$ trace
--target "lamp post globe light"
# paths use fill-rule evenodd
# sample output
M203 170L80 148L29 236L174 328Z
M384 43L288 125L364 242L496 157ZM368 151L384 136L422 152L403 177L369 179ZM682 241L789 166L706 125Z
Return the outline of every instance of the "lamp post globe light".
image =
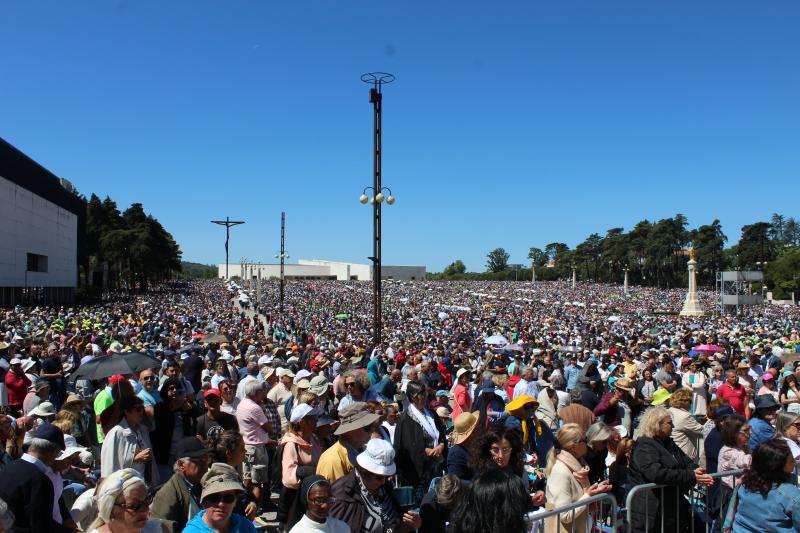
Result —
M381 247L382 249L381 236L382 227L381 208L384 200L388 206L394 204L395 199L390 190L382 185L382 86L395 81L395 75L383 72L370 72L361 76L362 81L371 85L369 92L369 101L373 107L373 185L364 189L359 199L361 204L371 204L373 208L373 255L369 258L373 263L373 349L378 349L382 341ZM372 196L367 196L368 189L372 191ZM388 196L383 195L384 191L388 191Z

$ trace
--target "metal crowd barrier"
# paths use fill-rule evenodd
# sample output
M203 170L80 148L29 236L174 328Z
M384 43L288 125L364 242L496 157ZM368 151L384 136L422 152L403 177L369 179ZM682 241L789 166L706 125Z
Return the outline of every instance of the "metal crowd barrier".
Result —
M704 524L704 533L712 533L719 530L721 525L721 515L723 519L726 510L721 510L720 506L716 505L712 506L709 500L709 487L699 487L695 486L683 497L688 503L690 510L689 520L691 533L695 532L698 519ZM645 523L645 530L634 529L632 523L632 504L636 495L645 491L659 491L659 501L663 501L665 490L675 490L677 503L681 498L679 487L649 483L632 487L627 495L625 509L626 523L629 533L649 533L649 524ZM723 478L731 477L735 488L737 477L742 475L746 470L733 470L710 474L712 478L720 480L716 493L719 497ZM664 509L660 508L655 522L660 524L659 530L663 533L672 533L664 531ZM676 531L680 530L681 513L679 511L676 515L677 522L675 526ZM645 496L645 514L647 514L649 504ZM711 507L714 514L708 514Z
M586 526L581 531L600 533L621 533L618 522L619 515L615 497L609 493L602 493L580 501L548 510L536 511L528 514L527 518L531 526L530 533L569 531L574 533L579 522L586 521ZM561 516L571 511L570 526L562 525ZM555 516L556 523L555 527L548 526L547 519ZM595 509L586 509L585 513L577 514L576 510L585 507L593 506Z

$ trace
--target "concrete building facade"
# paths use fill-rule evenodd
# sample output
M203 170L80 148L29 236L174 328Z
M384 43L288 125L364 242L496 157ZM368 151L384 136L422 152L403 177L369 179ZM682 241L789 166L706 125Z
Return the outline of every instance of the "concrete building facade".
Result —
M284 279L322 279L343 281L348 280L368 281L372 280L372 265L316 259L300 259L297 263L285 264L284 269ZM251 277L266 279L280 277L280 264L257 264L245 267L244 276L242 270L242 264L232 262L229 266L229 277L238 277L244 279ZM426 266L405 266L383 265L382 270L382 279L411 280L424 280L426 275ZM225 264L218 264L218 278L225 278Z
M4 140L0 138L0 305L70 303L74 298L74 290L78 286L79 264L85 220L85 203L74 193L70 184L58 178Z

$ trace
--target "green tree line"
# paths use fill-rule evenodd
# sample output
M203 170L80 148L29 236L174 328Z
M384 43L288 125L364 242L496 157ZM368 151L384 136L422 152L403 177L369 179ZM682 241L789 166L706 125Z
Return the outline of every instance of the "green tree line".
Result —
M717 272L724 270L764 270L766 284L777 299L786 298L793 291L800 293L800 227L796 219L775 213L768 220L743 226L737 243L726 248L728 240L718 219L690 230L687 218L682 214L656 221L642 220L627 232L621 227L609 228L604 235L593 233L572 249L566 243L552 242L541 248L531 247L527 256L528 265L533 264L537 280L571 279L574 269L578 280L621 283L627 270L631 284L669 288L686 286L687 249L693 246L697 260L698 283L703 286L714 286ZM449 265L442 272L429 275L433 279L464 279L531 280L531 267L522 269L509 267L510 254L501 247L488 252L485 272L469 273L461 259Z
M110 288L146 289L149 284L173 278L182 270L180 248L170 233L166 231L159 221L151 215L146 214L141 203L134 203L122 213L118 208L116 202L109 197L102 200L93 193L87 203L86 232L86 251L83 268L86 284L89 285L89 273L103 268L104 264L108 267L108 280Z

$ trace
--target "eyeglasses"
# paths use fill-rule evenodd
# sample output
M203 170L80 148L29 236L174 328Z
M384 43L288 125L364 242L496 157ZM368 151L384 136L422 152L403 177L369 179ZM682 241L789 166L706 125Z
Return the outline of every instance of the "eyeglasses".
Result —
M738 431L741 433L745 435L748 435L752 433L752 428L748 426L746 427L744 427Z
M796 428L800 429L800 420L797 421L791 424L791 426Z
M321 506L326 504L331 505L336 501L334 497L329 497L327 498L320 498L308 499L309 503L313 503L312 504Z
M203 501L204 505L211 506L216 505L221 502L225 504L231 504L236 501L237 495L233 493L216 493L207 496Z
M148 376L142 376L140 379L143 381L154 381L158 378L154 375L150 375Z
M345 385L347 388L351 387L355 387L356 385L356 383L354 382L346 382Z
M148 509L153 501L153 495L150 495L145 499L139 502L135 503L128 504L124 503L116 503L113 505L121 507L131 512L138 512L144 509Z

